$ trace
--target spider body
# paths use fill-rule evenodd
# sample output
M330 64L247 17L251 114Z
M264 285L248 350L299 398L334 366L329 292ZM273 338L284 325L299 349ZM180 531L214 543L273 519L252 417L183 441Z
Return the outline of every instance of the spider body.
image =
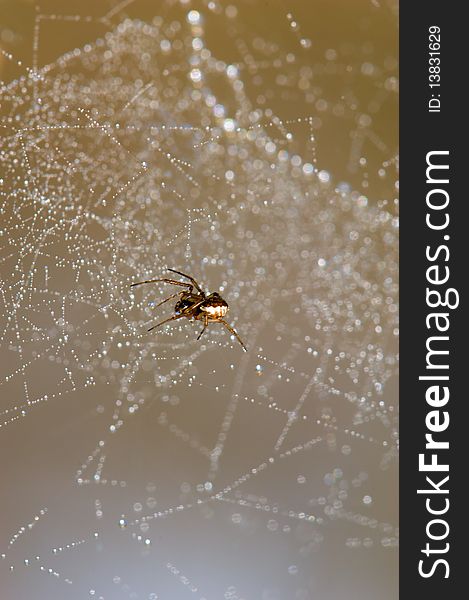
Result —
M167 278L142 281L131 285L132 287L148 283L161 282L168 283L186 288L185 290L173 294L158 304L157 307L174 298L178 297L174 310L174 315L152 327L147 331L150 331L166 323L181 318L186 318L190 320L197 320L202 321L204 325L202 330L197 339L201 337L209 323L220 322L233 335L235 336L246 352L246 347L237 333L223 318L227 313L229 309L228 303L216 291L207 295L201 288L194 278L181 272L171 269L167 269L188 279L190 283Z
M182 314L187 317L191 317L195 319L204 321L207 315L209 322L213 322L225 316L229 308L227 303L217 292L213 293L206 297L202 304L200 304L201 298L199 294L194 294L187 292L180 292L180 299L176 304L174 310L175 314Z

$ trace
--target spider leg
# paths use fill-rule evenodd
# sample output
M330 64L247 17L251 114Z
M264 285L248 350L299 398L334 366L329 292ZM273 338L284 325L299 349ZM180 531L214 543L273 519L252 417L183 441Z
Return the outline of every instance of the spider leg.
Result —
M237 339L243 348L244 351L247 352L247 349L237 332L236 333L235 329L230 326L227 322L220 318L218 321L223 324L228 331L237 338Z
M191 276L176 270L169 268L167 269L170 271L176 273L190 280L193 285L198 291L201 295L205 296L205 294L195 279Z
M156 308L160 306L170 300L178 296L180 296L187 292L180 292L173 294L160 302L161 303L157 304L155 308Z
M202 336L208 325L208 315L205 315L204 318L204 326L201 332L197 338L198 341Z
M149 332L158 327L168 322L181 318L185 316L184 314L180 314L178 315L174 315L171 317L153 326L149 329L148 330Z
M204 296L200 301L194 304L187 307L188 308L183 309L182 314L184 314L185 317L186 315L186 313L191 313L197 308L205 302L206 298ZM197 297L196 295L193 296Z
M177 285L183 287L187 287L189 292L191 292L194 286L192 284L188 283L181 282L176 280L165 278L161 278L163 279L157 279L147 280L135 283L130 285L130 287L133 287L138 286L144 284L158 282L163 282L172 284Z

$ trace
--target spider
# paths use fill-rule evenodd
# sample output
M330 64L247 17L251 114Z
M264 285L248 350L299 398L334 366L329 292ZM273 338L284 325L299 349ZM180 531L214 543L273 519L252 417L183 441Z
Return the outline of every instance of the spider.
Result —
M216 292L211 293L207 295L201 288L195 279L191 276L176 270L168 268L168 270L188 279L190 283L167 278L147 280L135 283L129 287L133 287L144 284L158 282L163 282L187 288L188 289L173 294L159 303L157 307L174 298L179 297L174 309L174 315L169 318L164 320L148 329L148 332L168 322L182 318L195 319L203 322L203 328L197 338L198 341L205 331L209 323L214 322L220 322L238 340L245 352L247 351L246 347L238 334L223 318L228 311L229 307L227 302ZM192 291L195 287L196 292Z

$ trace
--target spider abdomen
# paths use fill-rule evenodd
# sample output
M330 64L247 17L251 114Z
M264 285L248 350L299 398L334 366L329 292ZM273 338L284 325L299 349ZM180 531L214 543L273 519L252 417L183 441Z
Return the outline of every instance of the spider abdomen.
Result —
M228 303L216 292L212 292L206 299L200 307L201 312L205 315L211 320L215 320L220 319L224 317L228 311Z
M228 305L224 302L222 303L202 305L200 308L204 313L207 313L210 318L221 318L225 316L228 310Z

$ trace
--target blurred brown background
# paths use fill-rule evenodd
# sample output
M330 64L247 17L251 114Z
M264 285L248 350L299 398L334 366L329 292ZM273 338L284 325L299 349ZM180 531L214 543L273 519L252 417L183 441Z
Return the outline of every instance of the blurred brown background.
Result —
M383 0L322 0L290 2L118 1L0 1L1 152L0 157L2 295L1 402L2 480L0 562L1 598L79 598L299 600L387 600L397 597L397 138L397 3ZM176 322L150 338L146 327L171 314L171 303L155 310L155 304L173 292L168 285L128 289L131 281L164 276L167 265L191 273L209 290L220 290L230 305L229 319L250 348L247 354L216 325L198 343L199 324Z

